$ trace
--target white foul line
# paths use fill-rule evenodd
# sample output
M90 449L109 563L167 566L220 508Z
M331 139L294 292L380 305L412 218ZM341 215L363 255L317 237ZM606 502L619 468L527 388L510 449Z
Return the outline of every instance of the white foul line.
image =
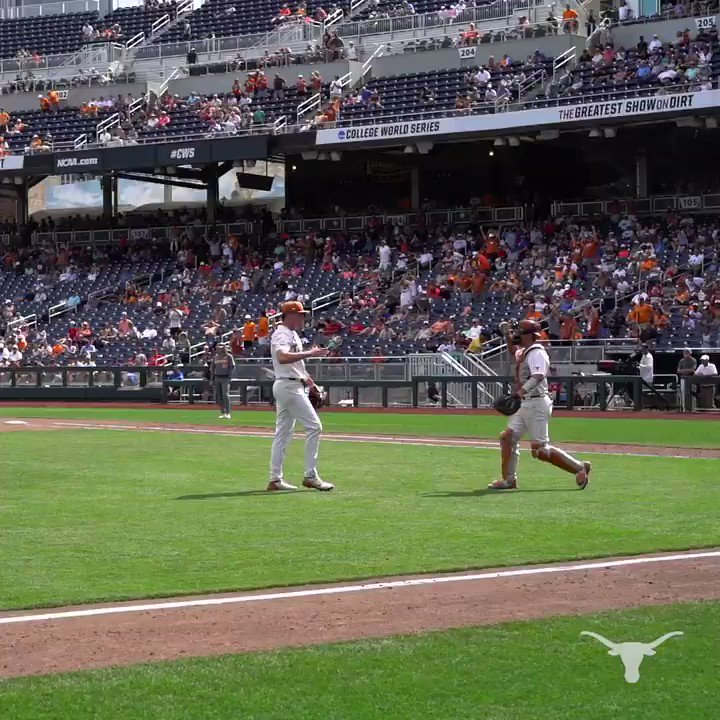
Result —
M272 429L265 430L258 428L244 428L237 431L210 426L206 428L190 428L179 426L174 426L103 424L92 424L77 422L51 420L52 426L70 428L93 430L148 431L177 432L189 434L201 434L228 437L250 437L271 438L275 435ZM450 439L434 438L395 437L386 435L368 435L332 433L323 435L323 441L334 442L367 442L390 445L405 445L421 447L450 448L458 447L482 449L500 449L499 443L484 440L454 438ZM617 445L619 452L610 453L606 450L582 450L583 454L600 455L612 454L630 457L674 459L713 459L704 457L678 454L668 455L658 455L651 452L644 453L623 451L623 445Z
M127 613L152 612L179 609L312 597L336 595L385 589L392 589L449 583L490 580L494 579L600 570L646 564L712 558L720 558L720 551L708 551L659 556L630 558L622 560L599 561L586 563L527 568L461 575L450 575L341 586L336 586L250 595L241 595L226 597L162 602L138 605L126 605L26 615L19 615L0 618L0 625L58 620Z

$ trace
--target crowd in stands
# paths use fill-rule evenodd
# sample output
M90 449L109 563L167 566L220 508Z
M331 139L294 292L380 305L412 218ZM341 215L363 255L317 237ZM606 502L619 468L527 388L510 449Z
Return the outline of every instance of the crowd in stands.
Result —
M720 225L715 220L672 215L646 219L618 214L592 222L560 217L541 223L488 228L473 223L459 228L426 225L421 219L414 228L372 219L364 232L292 235L273 227L258 246L242 236L218 237L191 223L174 226L167 239L127 239L114 246L86 248L27 248L7 251L0 258L0 298L7 287L16 289L2 304L0 330L5 342L0 354L5 365L73 363L82 365L136 362L138 353L148 365L190 361L189 347L204 342L209 349L229 333L236 355L266 356L269 320L284 299L307 301L331 291L339 292L339 303L314 316L303 341L323 344L335 355L384 355L410 352L481 352L485 343L497 335L501 319L529 317L543 323L543 339L573 340L631 336L643 342L720 348L720 293L718 244ZM47 323L47 307L62 298L68 313ZM117 283L100 297L86 292L107 276ZM40 318L37 328L24 324L22 319L30 309ZM140 268L155 268L155 277L138 280Z
M628 49L615 44L611 35L605 37L592 48L585 49L578 59L577 66L560 78L549 83L544 94L548 99L586 95L599 92L648 89L660 93L674 91L698 91L711 90L720 70L720 55L716 53L718 42L717 31L701 30L694 38L689 29L680 33L675 44L663 43L656 34L648 41L641 34L636 46Z

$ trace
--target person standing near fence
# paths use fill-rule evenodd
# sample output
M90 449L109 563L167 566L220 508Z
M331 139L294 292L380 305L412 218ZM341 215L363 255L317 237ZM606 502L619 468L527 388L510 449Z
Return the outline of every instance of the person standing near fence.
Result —
M229 393L230 383L235 365L234 357L228 352L226 345L222 344L218 344L215 354L211 362L211 374L213 382L215 395L215 400L221 410L220 419L231 419L231 407Z
M700 383L698 391L698 408L705 409L714 409L714 399L716 388L716 384L704 384ZM705 354L700 357L700 364L695 371L695 376L706 377L717 377L718 373L716 365L710 362L710 356Z
M677 374L680 378L680 397L681 407L683 411L691 410L692 407L688 408L686 405L686 394L687 378L693 376L697 367L697 362L694 358L690 349L686 347L683 351L683 356L679 362L677 368Z

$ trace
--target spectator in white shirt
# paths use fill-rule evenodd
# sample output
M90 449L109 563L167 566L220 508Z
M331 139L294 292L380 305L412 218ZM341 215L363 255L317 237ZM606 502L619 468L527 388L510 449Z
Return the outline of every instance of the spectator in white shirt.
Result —
M157 336L157 331L153 325L149 324L143 331L141 335L142 339L155 339Z
M654 34L652 39L648 46L648 49L650 53L656 52L662 49L662 43L659 39L658 34Z
M654 380L654 359L647 345L642 345L641 357L639 365L639 374L643 381L649 385L652 385Z
M378 248L379 263L379 267L381 271L386 271L390 269L391 265L392 249L388 246L386 241L382 241L381 245Z
M472 322L471 327L465 332L466 336L472 340L478 339L482 334L483 329L478 320L474 319Z
M690 254L688 261L689 266L692 268L697 268L702 266L704 258L703 254L696 251Z
M329 93L331 98L339 97L342 96L342 82L337 75L330 84Z
M23 357L22 353L18 349L17 345L13 345L9 352L7 359L10 364L13 365L18 366L22 363Z
M623 3L618 10L618 15L620 22L628 21L628 20L632 19L633 15L632 10L627 3Z
M478 86L483 87L487 85L491 78L490 74L485 68L481 67L478 72L474 77L475 81Z
M712 409L714 406L714 400L716 385L714 384L703 385L701 384L698 389L698 407L704 409ZM718 373L716 365L710 362L710 356L706 354L701 356L700 360L700 364L695 371L695 376L716 377Z

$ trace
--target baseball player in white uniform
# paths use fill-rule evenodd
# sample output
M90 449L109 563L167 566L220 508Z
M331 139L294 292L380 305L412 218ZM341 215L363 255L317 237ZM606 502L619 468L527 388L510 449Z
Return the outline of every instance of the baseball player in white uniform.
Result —
M530 435L532 457L551 464L574 475L579 488L584 489L588 485L592 463L578 460L559 448L552 446L549 439L549 423L553 405L548 393L547 377L550 367L549 357L545 349L537 340L541 331L540 325L533 320L522 320L515 337L507 334L508 349L515 357L517 388L516 392L522 399L520 409L510 417L507 428L500 434L502 478L487 486L494 490L511 490L517 488L517 466L519 458L519 441L526 433Z
M306 430L305 449L305 471L303 483L305 487L323 491L334 490L334 485L322 480L317 471L317 463L322 427L321 421L309 399L307 389L315 385L306 370L304 360L308 358L326 356L328 351L322 348L314 348L304 351L297 331L303 328L307 312L299 301L289 301L281 306L282 320L271 336L271 353L275 378L273 393L276 403L276 430L271 453L270 480L267 491L297 490L297 487L283 480L283 466L287 448L292 438L296 421L300 421Z

